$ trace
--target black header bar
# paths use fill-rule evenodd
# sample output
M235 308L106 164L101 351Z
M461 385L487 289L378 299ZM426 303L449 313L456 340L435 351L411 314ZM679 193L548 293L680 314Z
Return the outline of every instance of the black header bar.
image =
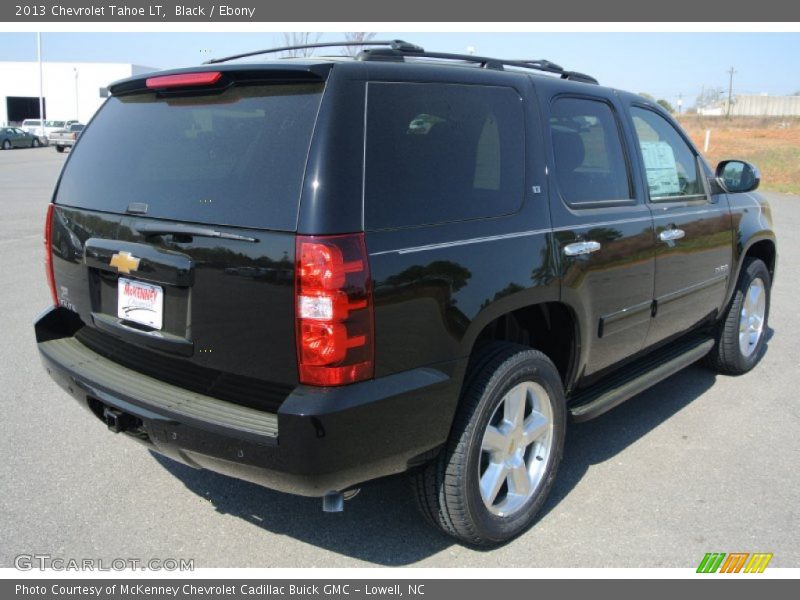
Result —
M524 2L517 0L403 0L397 3L374 0L226 0L219 2L187 0L183 2L168 0L37 0L29 2L14 0L0 4L0 20L10 22L271 22L452 22L475 23L510 22L707 22L711 23L800 22L800 3L781 0L672 0L665 2L643 2L639 0L567 0Z

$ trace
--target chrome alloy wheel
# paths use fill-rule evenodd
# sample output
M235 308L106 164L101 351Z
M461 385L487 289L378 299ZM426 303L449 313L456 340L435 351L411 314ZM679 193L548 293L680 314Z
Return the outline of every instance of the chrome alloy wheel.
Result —
M741 354L745 357L750 357L755 350L763 333L766 308L766 294L765 285L761 278L757 278L752 281L743 298L739 326L739 346Z
M535 493L542 481L553 444L553 415L550 397L542 386L531 381L526 381L515 386L506 394L496 408L484 432L479 463L479 484L481 497L487 509L497 516L506 517L521 509Z

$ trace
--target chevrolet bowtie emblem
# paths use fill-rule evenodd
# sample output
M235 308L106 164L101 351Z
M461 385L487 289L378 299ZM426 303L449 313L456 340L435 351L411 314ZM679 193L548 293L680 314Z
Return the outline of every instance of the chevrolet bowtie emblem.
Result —
M140 259L133 256L128 251L122 251L112 255L110 262L110 266L116 267L119 273L127 274L138 269L140 263Z

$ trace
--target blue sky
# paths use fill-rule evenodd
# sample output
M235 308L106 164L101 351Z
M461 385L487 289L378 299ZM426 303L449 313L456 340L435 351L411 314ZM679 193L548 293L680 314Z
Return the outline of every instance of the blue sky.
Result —
M429 49L452 52L463 52L472 45L478 54L515 58L546 58L567 68L591 74L607 85L636 92L646 92L674 103L681 93L686 107L692 105L702 86L728 89L728 69L735 67L734 93L790 94L800 90L800 70L796 64L800 53L800 33L421 33L398 32L377 34L380 39L406 39ZM278 33L46 33L42 35L44 60L127 62L161 68L198 64L209 57L281 45L284 38ZM0 33L0 60L36 60L35 33ZM343 38L342 34L324 32L320 41L335 41Z

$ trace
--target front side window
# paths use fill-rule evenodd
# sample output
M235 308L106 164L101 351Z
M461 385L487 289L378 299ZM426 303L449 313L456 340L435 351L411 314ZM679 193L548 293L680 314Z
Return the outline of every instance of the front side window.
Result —
M365 223L368 229L397 228L511 214L519 208L524 197L525 175L524 123L522 103L519 94L511 88L446 84L387 83L369 83L365 171Z
M611 107L603 101L580 98L565 97L557 99L553 105L550 126L558 185L562 196L568 204L575 205L624 200L632 198L627 166L617 123Z
M705 191L699 174L697 159L691 148L668 121L653 111L637 107L633 107L631 112L644 163L651 200L678 198L704 195Z

